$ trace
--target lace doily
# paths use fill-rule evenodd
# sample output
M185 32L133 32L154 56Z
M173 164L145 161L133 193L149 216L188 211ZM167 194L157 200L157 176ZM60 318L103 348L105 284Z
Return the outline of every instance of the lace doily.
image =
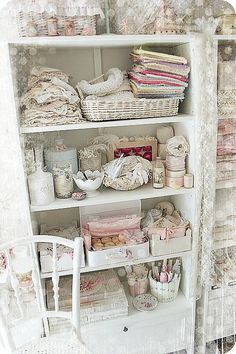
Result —
M99 15L104 18L104 15L98 0L18 0L16 1L10 1L7 5L10 12L14 14L20 12L28 13L29 12L41 13L45 12L49 13L53 15L58 15L62 14L68 16L77 16L75 15L84 16L90 16Z

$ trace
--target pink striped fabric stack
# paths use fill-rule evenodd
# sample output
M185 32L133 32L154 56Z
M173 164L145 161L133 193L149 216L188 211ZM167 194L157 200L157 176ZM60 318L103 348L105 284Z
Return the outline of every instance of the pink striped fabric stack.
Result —
M190 70L190 68L187 63L187 59L177 56L161 53L154 52L140 48L138 49L134 49L131 54L131 58L133 61L133 66L129 73L129 80L135 97L140 98L176 98L183 99L185 90L188 85L188 77Z

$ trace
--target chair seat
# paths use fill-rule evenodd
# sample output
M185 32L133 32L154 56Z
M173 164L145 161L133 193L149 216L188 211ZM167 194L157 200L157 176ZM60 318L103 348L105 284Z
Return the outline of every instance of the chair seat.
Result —
M41 338L40 340L34 341L23 346L14 351L14 354L84 354L88 352L84 346L83 344L78 341L67 339L62 340L57 338L56 336L55 338L49 337L50 338L44 337L46 338Z

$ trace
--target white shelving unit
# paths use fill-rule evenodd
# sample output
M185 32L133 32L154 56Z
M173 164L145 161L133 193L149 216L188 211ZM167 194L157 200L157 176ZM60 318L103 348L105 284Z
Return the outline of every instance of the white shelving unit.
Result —
M236 335L235 321L236 315L236 309L235 305L236 295L236 286L221 285L222 287L216 290L212 290L210 285L205 295L207 299L206 304L206 312L208 317L212 318L211 324L205 322L206 330L206 342L217 340L217 339L233 335ZM214 241L214 234L213 236L212 251L231 247L236 245L235 240L231 239L227 239L220 241ZM218 51L219 45L226 43L229 41L236 41L236 35L216 35L212 37L216 44L216 51L215 55L218 55ZM236 181L225 181L221 182L216 182L216 196L219 190L225 190L225 193L230 193L230 189L236 187ZM228 118L218 117L218 120ZM223 204L221 208L224 208ZM217 71L217 68L214 69Z
M165 345L166 353L186 348L188 354L194 354L194 341L196 294L197 251L198 235L195 231L195 218L196 192L195 188L174 190L170 188L155 191L150 184L133 191L123 192L111 190L102 190L97 198L89 198L79 202L71 200L57 200L48 206L38 207L27 205L37 219L39 224L43 223L52 224L69 222L75 218L79 219L79 209L85 206L119 202L141 200L143 209L148 209L154 206L157 200L172 200L176 206L190 222L193 231L191 251L160 257L151 257L134 263L148 262L174 256L182 256L183 271L180 292L175 302L164 304L159 304L156 310L151 313L140 313L134 309L130 299L129 313L128 317L105 321L84 326L82 330L84 339L90 349L97 354L109 354L112 347L115 354L127 353L132 354L146 353L151 354L161 354ZM23 144L26 135L30 133L33 139L37 134L44 133L48 139L53 139L59 131L68 146L75 146L79 149L87 144L90 138L103 132L116 134L120 136L147 135L156 136L156 130L161 123L168 123L174 126L176 135L184 135L190 143L190 154L188 160L188 171L193 174L196 170L196 158L198 153L196 149L196 135L198 120L195 108L197 94L199 90L197 76L199 71L195 38L187 35L132 35L123 36L115 35L102 35L97 37L60 38L31 38L21 39L8 44L11 58L12 49L18 49L12 68L16 64L23 53L33 47L37 49L37 54L42 59L43 65L61 69L72 76L74 85L79 79L91 79L102 74L112 67L118 67L123 70L130 67L129 52L134 45L149 44L164 52L183 56L187 58L191 68L190 84L184 101L180 106L180 112L177 116L149 119L112 121L108 122L89 122L73 125L49 126L40 128L30 127L20 127L19 121L20 113L17 118L19 135ZM21 94L24 89L21 84L22 67L18 64L16 72L13 76L13 83ZM126 262L107 266L82 268L80 272L88 272L110 268L119 268L132 262ZM24 75L28 75L34 59L24 67ZM51 274L42 274L42 278L48 278ZM70 274L70 272L61 272L61 276ZM128 331L124 332L124 327L128 327ZM32 224L29 218L28 225Z

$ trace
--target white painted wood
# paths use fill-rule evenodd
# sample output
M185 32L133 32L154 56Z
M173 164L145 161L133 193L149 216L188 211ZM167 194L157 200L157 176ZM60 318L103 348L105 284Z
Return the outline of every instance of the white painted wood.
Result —
M63 125L39 127L22 127L20 130L21 134L27 134L45 132L69 131L76 130L95 129L104 128L134 126L151 125L171 123L191 121L194 119L194 115L184 114L179 114L176 116L165 117L153 118L142 119L124 120L111 121L97 122L90 122L86 121L79 124Z
M82 257L83 247L83 242L82 238L76 238L74 242L75 244L73 258L73 273L72 294L72 323L74 327L77 331L77 333L79 333L80 325L79 321L80 317L80 270Z
M215 35L212 37L216 40L221 41L225 41L236 40L236 35L232 34L233 35Z
M80 273L86 273L104 270L107 269L112 269L119 268L124 266L137 264L142 263L148 263L161 260L168 258L175 257L182 257L186 256L187 257L191 257L193 253L191 252L193 251L186 251L184 252L179 252L174 254L167 254L163 256L156 256L158 257L150 256L148 257L140 260L130 261L120 263L116 263L108 265L104 265L100 266L92 267L87 266L81 269ZM53 277L52 276L52 272L48 272L50 273L41 273L41 279L45 279ZM67 270L69 271L63 271L59 272L59 276L65 276L70 275L72 274L72 270Z
M152 354L163 353L163 348L169 352L176 350L180 350L190 346L192 338L191 337L191 303L187 301L184 295L180 292L175 301L166 304L158 303L157 308L149 313L136 311L132 304L132 299L126 291L129 303L129 316L101 322L87 325L82 327L82 335L89 349L94 353L110 354L111 348L115 348L115 353L143 354L144 353ZM97 338L103 338L105 334L105 339L98 342ZM127 329L126 333L124 330L125 326Z
M6 253L5 251L8 268L10 283L14 292L14 296L15 296L18 307L22 318L24 317L24 309L23 307L22 296L19 284L19 280L17 278L16 274L13 269L11 256L10 255L10 249L6 249Z
M190 189L181 188L177 190L175 190L169 187L166 187L160 190L155 189L149 184L129 192L123 191L118 191L110 189L104 190L98 195L94 198L87 198L81 201L76 201L71 199L65 200L61 199L57 199L52 203L48 205L42 206L31 206L32 212L45 211L62 209L79 207L93 205L106 204L114 202L130 201L147 199L161 197L165 197L186 194L191 194L194 192L194 188Z
M21 128L21 134L48 132L51 139L54 132L61 131L66 143L78 147L86 145L91 137L97 135L101 129L107 128L106 132L112 132L120 136L127 135L141 134L154 135L159 123L172 123L177 134L184 134L190 142L191 151L188 163L190 172L195 172L196 168L195 134L198 117L194 114L195 110L197 93L200 88L197 85L197 75L199 68L196 61L195 40L192 36L184 35L132 35L128 36L110 35L92 37L64 38L26 38L15 41L19 49L23 45L36 45L40 55L44 58L47 66L59 67L73 76L73 84L78 80L84 78L89 80L96 76L100 70L104 72L115 65L125 70L130 66L129 57L129 52L133 45L139 45L145 43L155 44L160 50L179 55L186 56L191 64L191 84L185 102L181 105L180 112L184 112L175 117L169 117L149 119L103 122L87 122L77 125L37 128ZM134 314L132 310L128 319L132 330L128 333L132 334L132 338L140 337L140 345L136 346L131 337L127 340L120 324L121 319L92 325L88 331L88 340L97 343L95 347L98 351L98 343L106 332L106 342L114 344L108 348L115 347L124 352L139 354L138 350L142 350L144 343L143 334L147 335L152 344L151 332L156 343L156 333L163 333L163 339L169 340L168 352L186 348L193 354L193 339L195 315L195 284L197 249L197 234L193 235L193 251L177 254L183 258L184 271L182 285L184 296L180 295L181 300L164 306L160 305L157 312L150 314ZM36 213L38 219L49 220L61 220L59 212L69 219L69 214L74 213L71 208L115 202L142 200L145 207L154 204L155 198L168 199L172 200L186 215L194 228L195 198L195 190L182 189L178 190L167 188L160 190L154 190L150 184L134 191L124 192L110 190L102 191L97 198L89 198L79 202L71 200L57 200L50 205L43 207L32 207L32 211ZM185 337L182 327L178 333L183 341L183 347L178 347L174 337L165 333L174 333L179 323L173 322L173 317L181 322L181 326L187 323L188 333ZM110 268L110 265L98 267L86 267L81 271L86 272ZM48 46L56 48L56 55L49 54L47 50ZM165 258L149 256L144 262L148 262ZM150 347L150 354L155 354L159 352L155 346L152 352ZM95 57L99 52L98 58L93 64L93 52ZM52 273L42 275L43 278L51 277ZM194 268L194 274L190 278L190 272ZM115 263L111 268L122 266ZM62 272L58 275L70 274L67 272ZM187 312L188 322L184 319ZM140 324L135 332L136 324ZM122 346L123 340L126 346Z
M232 181L228 180L230 181L220 181L216 183L216 189L226 189L236 187L236 180L230 180Z
M56 244L57 243L53 242L53 270L52 275L53 289L54 295L53 295L55 307L55 311L58 312L59 310L59 285L58 287L59 282L59 278L57 266L57 257Z
M0 142L1 179L0 192L0 207L1 211L0 215L1 233L1 238L6 240L21 237L31 236L32 234L29 210L28 205L28 197L24 173L21 151L17 118L17 109L14 94L14 86L11 66L10 61L9 46L5 42L0 42L0 115L1 119Z
M191 37L187 35L118 35L112 34L110 35L89 36L67 37L59 37L55 38L45 37L23 38L11 41L10 40L10 44L27 45L49 47L53 46L58 47L109 47L126 46L141 45L144 43L166 43L169 45L181 43L186 43L190 41Z
M94 65L94 70L95 76L96 78L102 75L103 74L102 70L102 66L101 49L99 48L95 48L93 49Z
M29 238L19 239L0 244L0 251L3 251L7 257L7 263L9 271L10 281L13 288L19 309L21 313L22 319L24 319L23 303L22 303L19 284L18 280L12 266L11 259L10 250L19 245L25 245L30 246L30 253L33 258L32 274L32 278L36 295L36 300L38 303L39 316L43 319L53 317L58 317L70 319L72 321L73 329L79 340L80 336L80 328L79 313L80 301L79 297L80 281L80 269L83 243L81 238L77 238L73 241L72 241L58 237L44 235L42 236L37 236ZM35 260L34 247L39 243L53 243L53 269L52 276L55 305L55 311L45 311L45 307L41 304L40 287L38 282L40 278L39 273L38 265ZM73 277L72 294L73 292L72 301L72 311L64 312L59 310L59 286L58 288L59 277L56 264L57 260L56 244L60 244L68 246L72 248L74 253L73 272L72 270ZM11 332L8 329L11 324L4 321L3 311L0 311L1 320L0 318L1 325L4 325L5 330L2 333L6 335ZM10 336L4 339L6 339L8 347L12 349L12 343L14 343ZM50 347L49 345L47 353L50 354ZM60 348L58 346L58 353L60 352ZM8 311L11 311L10 306ZM66 341L71 340L67 338ZM26 345L26 350L28 350Z

